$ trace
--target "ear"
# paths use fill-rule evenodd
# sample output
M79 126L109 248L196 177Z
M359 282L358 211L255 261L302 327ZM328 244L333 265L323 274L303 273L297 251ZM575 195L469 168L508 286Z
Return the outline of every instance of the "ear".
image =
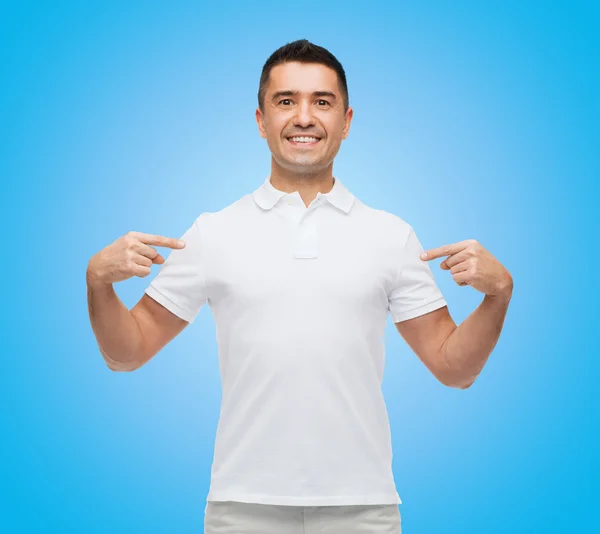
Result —
M346 139L349 133L351 123L353 115L353 110L350 106L346 113L344 121L343 132L342 139Z
M255 114L259 132L262 138L266 139L266 132L264 124L264 118L263 114L260 109L261 108L257 108Z

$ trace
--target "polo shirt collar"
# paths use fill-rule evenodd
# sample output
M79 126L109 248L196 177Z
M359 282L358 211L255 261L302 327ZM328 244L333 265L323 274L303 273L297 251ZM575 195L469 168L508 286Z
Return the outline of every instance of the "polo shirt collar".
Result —
M334 184L332 188L329 192L324 194L320 193L316 196L322 196L334 206L346 213L350 212L355 196L347 190L340 180L334 177ZM275 206L282 197L288 194L275 188L270 181L270 176L268 176L265 181L258 189L253 192L253 197L256 203L263 209L268 210Z

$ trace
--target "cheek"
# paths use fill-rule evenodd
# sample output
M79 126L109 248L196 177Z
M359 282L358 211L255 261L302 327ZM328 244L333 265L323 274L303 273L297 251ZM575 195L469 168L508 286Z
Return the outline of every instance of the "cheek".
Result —
M330 137L336 140L341 140L343 136L343 131L345 123L337 119L329 122L325 126Z
M280 142L282 138L281 139L282 132L284 129L286 123L282 121L272 120L267 124L265 124L265 130L267 137L267 139L273 142Z
M272 152L272 153L277 151L277 140L274 140L272 136L269 133L266 138L267 144L268 147L270 152Z

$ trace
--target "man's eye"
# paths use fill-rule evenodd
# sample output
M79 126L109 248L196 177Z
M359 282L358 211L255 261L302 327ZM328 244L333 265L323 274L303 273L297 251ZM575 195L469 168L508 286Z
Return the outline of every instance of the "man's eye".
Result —
M284 99L279 101L279 105L287 106L292 104L292 103L291 99ZM331 104L326 100L319 100L317 101L319 106L328 106Z

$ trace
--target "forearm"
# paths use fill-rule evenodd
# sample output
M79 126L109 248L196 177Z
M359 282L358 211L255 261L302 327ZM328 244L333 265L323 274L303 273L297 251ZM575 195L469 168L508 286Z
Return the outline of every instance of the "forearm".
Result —
M137 369L137 356L140 349L142 338L138 324L132 314L116 295L112 284L98 284L86 273L88 308L91 325L101 353L110 369L117 371L127 371Z
M462 389L471 385L480 373L498 341L505 319L512 291L496 296L485 295L481 303L450 335L440 349L448 371L449 385Z

